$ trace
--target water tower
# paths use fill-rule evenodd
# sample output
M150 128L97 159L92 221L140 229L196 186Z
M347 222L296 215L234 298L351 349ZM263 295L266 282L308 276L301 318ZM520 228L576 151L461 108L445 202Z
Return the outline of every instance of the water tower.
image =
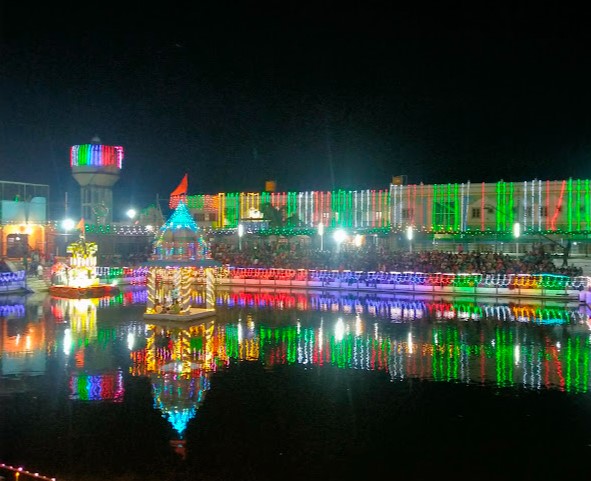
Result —
M87 222L97 224L108 224L112 222L113 202L112 187L119 179L124 154L123 147L102 145L96 136L90 144L71 146L70 160L73 176L80 186L81 216Z

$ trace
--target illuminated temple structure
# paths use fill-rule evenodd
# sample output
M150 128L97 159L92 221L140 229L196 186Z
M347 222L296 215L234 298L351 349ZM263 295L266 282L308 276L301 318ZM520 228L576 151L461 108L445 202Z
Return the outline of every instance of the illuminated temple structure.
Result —
M148 299L145 316L150 318L172 316L178 319L182 317L191 318L203 317L214 312L213 289L213 272L209 268L220 264L211 258L209 247L201 234L197 225L191 216L184 202L180 202L168 220L160 229L154 241L154 251L151 260L145 264L148 269L147 280ZM191 305L192 285L197 282L198 278L203 276L204 269L209 294L205 309L197 308Z

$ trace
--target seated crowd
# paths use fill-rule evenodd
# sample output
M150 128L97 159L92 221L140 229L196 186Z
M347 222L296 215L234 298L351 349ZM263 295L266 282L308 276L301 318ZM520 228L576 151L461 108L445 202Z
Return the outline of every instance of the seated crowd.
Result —
M582 269L574 266L557 266L549 253L545 251L541 244L530 251L517 257L501 253L487 252L463 252L423 251L391 250L383 247L343 248L338 252L322 251L301 246L285 244L249 245L240 250L233 244L216 242L211 245L213 258L225 264L237 267L272 267L277 268L329 270L333 269L359 271L397 271L463 273L502 274L527 274L550 273L572 276L582 275Z

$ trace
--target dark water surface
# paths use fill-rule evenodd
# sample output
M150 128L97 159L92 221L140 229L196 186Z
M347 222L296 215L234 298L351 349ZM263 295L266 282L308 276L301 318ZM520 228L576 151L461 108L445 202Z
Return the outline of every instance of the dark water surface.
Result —
M591 321L585 307L563 305L478 303L468 300L428 300L335 293L309 293L225 291L218 294L216 320L192 324L146 324L142 319L146 292L135 289L106 300L66 300L47 297L0 297L1 354L0 407L0 461L60 479L228 479L239 480L284 479L419 479L473 477L480 479L587 479L591 452ZM185 461L172 449L185 443ZM203 293L195 292L196 302L202 301Z

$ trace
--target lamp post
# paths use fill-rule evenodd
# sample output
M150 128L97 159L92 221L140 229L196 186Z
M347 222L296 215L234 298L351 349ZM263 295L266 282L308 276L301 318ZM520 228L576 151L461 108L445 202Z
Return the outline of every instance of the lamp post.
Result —
M337 246L337 252L341 251L340 250L340 245L345 241L347 237L347 233L342 229L336 229L333 236Z
M413 228L414 227L409 225L406 230L406 235L407 239L409 242L409 252L412 253L413 251L412 241L414 236L414 232Z
M133 219L136 217L137 213L135 209L133 208L131 208L127 210L126 214L129 219L133 222Z
M244 228L243 224L240 224L239 223L237 233L238 231L239 248L240 252L242 249L242 238L244 234Z
M323 244L324 228L324 224L321 222L320 222L317 227L318 234L320 238L320 251L323 251Z
M515 239L516 252L515 250L515 252L518 257L519 254L519 242L518 240L521 234L521 226L519 222L515 222L513 226L513 235Z

